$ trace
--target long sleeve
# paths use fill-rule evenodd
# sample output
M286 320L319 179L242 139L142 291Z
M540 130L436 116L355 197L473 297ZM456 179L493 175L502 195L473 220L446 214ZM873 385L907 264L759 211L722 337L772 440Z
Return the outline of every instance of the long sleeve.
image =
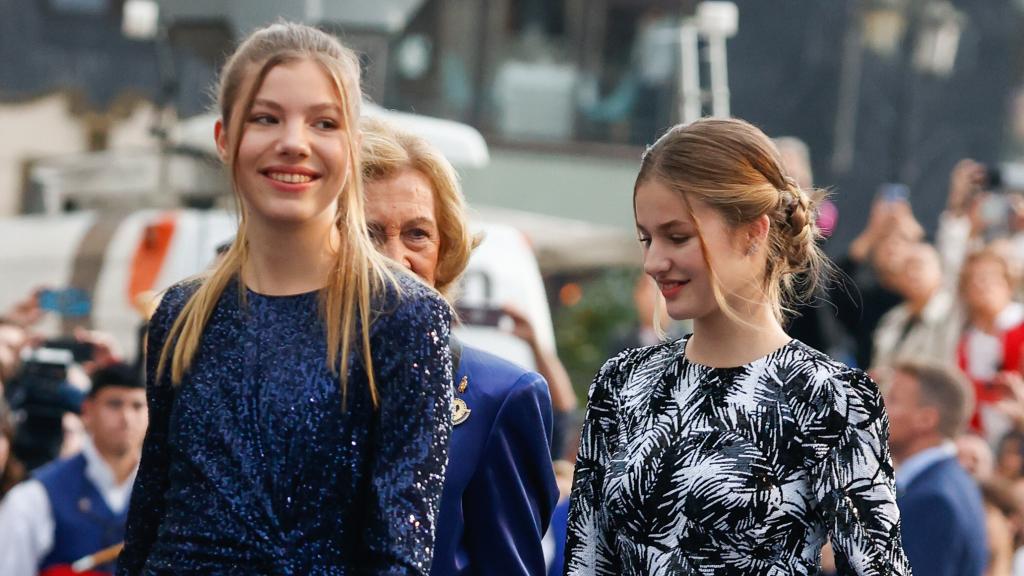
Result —
M380 402L375 443L376 451L371 463L368 510L364 540L366 551L363 574L428 576L433 552L434 530L447 461L447 447L451 427L452 367L449 347L450 312L438 297L430 296L409 297L399 311L383 319L374 339L372 351Z
M609 576L622 574L622 570L613 544L614 540L609 524L603 499L605 478L613 451L617 432L617 402L614 391L620 388L626 375L619 363L626 357L624 353L606 363L595 378L588 395L588 404L576 462L570 506L565 554L566 560L566 576Z
M41 483L35 480L27 480L12 489L0 503L0 574L7 576L36 576L40 563L52 549L54 536L54 522L47 494Z
M146 358L147 399L149 414L149 424L144 441L139 469L133 486L126 529L125 547L118 561L118 576L130 576L141 574L156 539L165 509L165 495L169 485L169 468L170 456L167 440L174 394L168 374L157 382L156 373L159 356L171 324L181 307L183 295L181 290L173 287L165 296L150 323L147 339Z
M483 456L464 494L464 502L483 504L465 507L465 535L468 551L483 553L470 559L473 573L532 576L545 573L545 563L542 542L559 495L548 450L552 426L552 408L546 382L539 374L529 372L520 377L500 408L482 451Z
M896 505L893 469L888 448L888 422L880 395L875 384L861 371L852 370L837 378L836 385L841 391L834 396L839 405L834 407L833 418L824 424L823 434L832 446L813 470L811 480L835 550L838 573L842 575L873 576L905 576L911 573L901 544L900 531L900 515Z

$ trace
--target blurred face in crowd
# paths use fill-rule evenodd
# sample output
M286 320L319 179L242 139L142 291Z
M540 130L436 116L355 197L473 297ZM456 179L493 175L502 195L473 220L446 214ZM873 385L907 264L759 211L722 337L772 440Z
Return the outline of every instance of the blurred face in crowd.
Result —
M993 318L1009 305L1012 299L1012 290L1007 273L1007 268L993 257L978 258L971 262L963 269L961 280L961 294L971 316L976 317Z
M380 252L417 275L429 284L434 285L440 250L440 235L437 222L435 195L429 179L418 170L406 169L390 179L366 182L366 217L370 235Z
M941 267L938 254L934 247L925 243L916 243L907 248L907 252L901 261L902 265L902 270L897 284L901 295L907 300L913 302L926 302L939 288L941 284Z
M911 455L914 442L924 435L936 433L938 427L939 415L936 407L922 403L920 384L914 376L898 371L894 371L884 397L885 406L890 420L890 432L889 445L895 459L902 459Z
M690 198L689 207L682 196L653 177L640 184L635 193L635 214L638 237L642 245L644 270L656 283L665 300L668 314L674 320L699 319L722 313L713 292L711 272L705 260L704 248L712 255L719 287L726 299L736 298L737 302L758 300L761 296L759 287L764 268L764 248L752 257L746 254L749 243L742 240L747 237L737 228L730 226L718 212L702 201ZM694 217L701 223L699 232Z
M881 285L887 289L899 293L899 282L902 275L903 261L913 243L897 233L893 233L879 242L872 253L872 266Z
M778 146L779 153L787 174L795 180L800 188L806 191L813 189L812 172L807 157L803 155L800 151L790 146Z
M145 389L111 386L98 390L94 396L85 400L82 406L82 420L99 452L110 457L122 457L130 453L141 451L142 442L148 425L148 413Z
M24 329L20 327L8 324L0 324L0 382L9 382L17 372L20 364L20 354L21 350L25 345L28 339L28 335Z
M1017 436L1008 436L1000 442L996 459L996 468L1000 475L1009 480L1016 480L1020 478L1024 475L1024 446L1022 446L1023 440Z

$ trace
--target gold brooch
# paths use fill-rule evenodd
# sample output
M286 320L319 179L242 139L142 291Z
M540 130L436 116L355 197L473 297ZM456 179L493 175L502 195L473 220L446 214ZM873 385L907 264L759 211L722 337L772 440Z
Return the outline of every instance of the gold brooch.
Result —
M469 417L472 410L468 406L465 401L460 398L457 398L453 400L451 407L453 427L459 425L465 422Z

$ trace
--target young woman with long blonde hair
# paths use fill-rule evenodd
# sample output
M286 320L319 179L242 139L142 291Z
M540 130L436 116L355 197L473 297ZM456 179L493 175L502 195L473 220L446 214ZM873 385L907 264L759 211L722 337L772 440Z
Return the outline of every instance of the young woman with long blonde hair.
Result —
M148 341L148 391L151 419L133 495L119 574L429 574L434 524L444 476L450 427L451 377L448 307L436 292L387 264L366 234L359 152L359 64L356 56L328 34L304 25L278 23L257 31L241 43L222 71L219 92L221 118L216 127L217 146L230 174L241 213L239 232L227 253L209 276L170 287L152 321Z

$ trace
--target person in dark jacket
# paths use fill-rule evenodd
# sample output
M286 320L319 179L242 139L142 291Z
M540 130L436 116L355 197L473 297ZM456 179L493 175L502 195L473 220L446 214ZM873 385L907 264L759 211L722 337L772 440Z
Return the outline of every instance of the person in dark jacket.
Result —
M958 462L954 440L968 421L973 401L970 385L959 373L950 368L932 364L901 363L893 366L892 379L885 398L890 420L890 447L896 466L897 503L902 517L902 543L914 574L933 576L980 576L985 573L987 557L985 512L979 487Z

